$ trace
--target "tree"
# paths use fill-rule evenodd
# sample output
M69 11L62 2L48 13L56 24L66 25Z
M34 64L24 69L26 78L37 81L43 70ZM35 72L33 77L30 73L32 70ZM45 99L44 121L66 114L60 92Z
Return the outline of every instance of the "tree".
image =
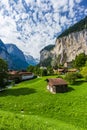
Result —
M43 76L47 76L47 69L40 69L40 75Z
M87 55L86 57L85 53L82 53L77 56L76 57L74 61L73 62L73 66L77 68L79 68L85 66L86 61L87 59Z
M28 65L27 71L32 72L34 72L34 69L35 67L31 65L29 67Z
M53 75L54 73L53 68L49 66L48 65L47 70L48 75Z
M5 86L5 84L8 77L7 70L8 72L8 66L6 62L2 59L0 59L0 88L6 87Z

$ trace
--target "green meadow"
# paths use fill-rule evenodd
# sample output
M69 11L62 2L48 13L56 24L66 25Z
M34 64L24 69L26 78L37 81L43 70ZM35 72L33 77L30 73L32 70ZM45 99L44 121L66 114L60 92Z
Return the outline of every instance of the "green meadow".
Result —
M77 81L76 85L69 85L69 91L65 93L52 94L46 89L47 83L45 80L49 77L43 77L39 78L22 82L18 84L13 87L0 92L0 130L87 130L87 82L86 82L83 80ZM51 76L54 77L56 76Z

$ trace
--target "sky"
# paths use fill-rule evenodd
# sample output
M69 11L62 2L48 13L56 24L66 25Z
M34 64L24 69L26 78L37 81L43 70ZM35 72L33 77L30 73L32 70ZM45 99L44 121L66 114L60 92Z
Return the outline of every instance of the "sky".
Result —
M21 49L24 53L28 55L32 55L34 58L38 58L40 57L40 53L39 53L41 49L50 44L55 44L56 38L59 34L60 34L67 28L80 20L86 16L87 16L87 0L0 0L0 39L5 43L12 43L14 44Z

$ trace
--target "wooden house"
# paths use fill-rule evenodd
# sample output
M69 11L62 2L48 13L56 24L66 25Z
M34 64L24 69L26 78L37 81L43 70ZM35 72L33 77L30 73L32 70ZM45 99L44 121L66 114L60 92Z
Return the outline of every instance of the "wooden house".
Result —
M75 68L71 68L73 69L68 69L68 72L77 72L79 71Z
M56 78L52 79L47 79L48 85L47 84L47 89L51 92L55 94L56 93L62 93L67 91L68 90L67 86L67 82L61 78Z
M58 69L58 73L60 74L64 74L67 73L67 68L61 68L63 69Z
M20 75L18 73L20 72L16 71L9 71L8 73L9 77L9 81L11 81L18 78L19 79L21 79Z
M30 79L34 77L34 74L30 72L19 72L19 74L21 78L21 80L25 80Z
M9 76L9 81L11 81L17 79L20 81L25 80L26 80L30 79L34 77L34 74L30 72L26 72L18 71L10 71L8 72Z

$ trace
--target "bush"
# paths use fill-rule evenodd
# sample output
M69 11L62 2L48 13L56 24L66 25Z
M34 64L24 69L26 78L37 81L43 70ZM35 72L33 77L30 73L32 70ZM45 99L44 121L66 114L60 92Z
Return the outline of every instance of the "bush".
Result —
M68 73L65 75L65 79L71 84L74 84L78 78L78 73Z
M78 79L83 78L82 74L78 72L76 72L77 78L80 78Z
M81 72L80 72L85 79L86 81L87 79L87 66L83 67L82 66Z
M57 78L64 78L60 75L58 75Z

